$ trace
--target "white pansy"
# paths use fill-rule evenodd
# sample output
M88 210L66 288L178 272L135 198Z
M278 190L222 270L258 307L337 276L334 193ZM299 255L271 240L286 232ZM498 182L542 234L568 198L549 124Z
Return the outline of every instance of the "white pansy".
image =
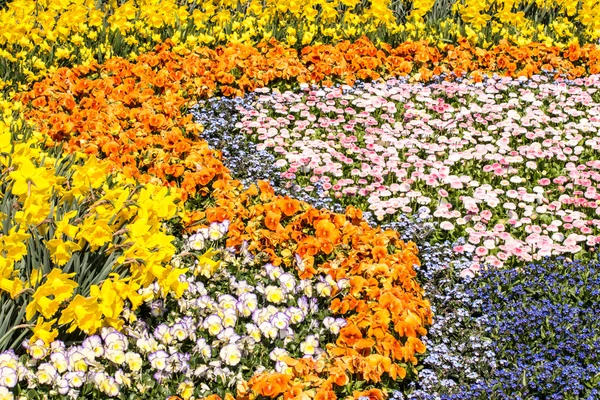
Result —
M275 327L269 322L264 322L259 325L259 328L263 336L268 337L266 338L274 339L277 337L279 329Z
M284 273L283 269L277 266L273 266L272 264L266 264L265 266L265 270L272 281L275 281Z
M210 345L208 344L204 338L201 338L196 341L196 346L195 348L198 353L202 355L204 359L207 359L211 357L212 353L212 349Z
M170 329L170 333L172 337L176 338L180 342L185 340L188 336L187 330L183 323L175 323Z
M251 338L258 344L261 340L261 330L255 324L247 323L245 327L246 327L246 331L247 335Z
M132 352L129 352L125 353L125 361L129 367L131 371L135 372L141 370L143 364L143 360L141 356L137 353Z
M236 366L241 360L242 355L240 350L237 345L233 344L228 345L223 347L220 352L220 356L222 361L226 364L232 366Z
M69 363L64 353L60 352L55 352L57 353L52 353L50 356L50 360L51 364L55 367L58 372L61 373L65 372L68 368Z
M165 351L161 350L155 352L150 354L148 357L148 359L152 367L153 368L157 370L165 370L167 367L167 360L169 356Z
M30 345L27 352L33 359L40 360L44 358L47 355L48 351L43 341L38 340L35 344Z
M78 388L82 386L85 382L85 375L84 373L79 371L80 372L69 372L65 374L64 379L68 382L69 386L76 388Z
M284 362L282 361L277 361L275 364L275 370L280 373L292 375L293 373L293 369Z
M220 295L218 298L218 303L220 307L224 310L229 309L235 309L237 301L237 300L234 296L228 295Z
M49 385L53 383L57 378L58 374L56 368L52 364L48 363L43 363L38 366L36 373L36 378L39 383L43 385Z
M71 352L68 356L68 360L70 367L71 370L80 371L87 371L88 367L88 365L86 361L86 357L82 353L78 351L73 351L75 352Z
M304 355L314 355L317 351L317 350L319 343L317 337L314 335L310 335L306 337L304 341L300 343L300 349Z
M283 273L279 278L280 283L282 287L285 291L289 293L294 291L297 283L295 279L292 275L288 273Z
M83 347L92 351L93 351L96 357L101 357L104 353L104 347L102 341L102 340L98 335L94 335L85 339L82 343L82 347Z
M19 361L18 357L16 356L14 352L9 350L4 352L0 354L0 367L9 367L15 369L17 368ZM29 341L26 341L28 345L29 345Z
M282 312L277 312L276 314L271 317L270 323L278 329L285 329L288 327L290 320L289 316Z
M310 280L301 280L300 284L299 285L299 290L303 292L307 297L312 297L313 295L313 288L312 284Z
M223 330L217 337L220 341L229 343L233 343L237 342L240 338L240 336L236 333L234 329L230 327Z
M1 386L10 387L14 387L17 383L18 381L17 372L15 369L8 367L0 367L0 384Z
M323 322L324 327L329 330L330 330L332 326L335 322L335 318L331 317L325 317L322 322Z
M218 335L223 329L222 322L221 318L218 315L212 314L205 319L203 323L203 327L208 330L209 333L214 336Z
M215 241L220 239L223 237L223 233L221 227L216 222L212 222L208 229L208 239Z
M275 347L269 354L269 358L273 361L279 361L284 357L289 355L289 354L286 349L283 349L279 347Z
M193 234L188 240L188 245L190 249L198 251L203 249L205 245L205 239L203 235L201 234Z
M338 280L337 285L339 290L343 290L350 287L350 280L346 278L345 278Z
M165 324L159 324L155 329L153 333L153 335L156 339L165 344L170 344L173 342L174 338L170 331L170 328Z
M317 282L316 287L317 294L321 297L330 297L332 292L332 288L330 284L326 282Z
M222 323L223 327L227 328L229 327L233 327L236 325L237 319L236 313L235 309L226 309L222 316Z
M0 400L13 400L14 398L14 396L12 392L10 392L8 388L1 386L0 387Z
M281 288L274 286L270 285L265 288L265 294L267 301L272 302L270 303L278 304L284 301L284 294Z
M123 370L120 369L115 372L114 380L120 385L124 385L128 387L131 385L131 380L127 374L125 374Z
M110 350L106 350L105 357L107 359L118 365L122 365L126 361L125 354L123 351L119 350L112 350L108 349Z
M100 383L99 388L102 391L110 397L114 397L118 395L120 390L119 385L112 377L108 377L108 378L104 380Z

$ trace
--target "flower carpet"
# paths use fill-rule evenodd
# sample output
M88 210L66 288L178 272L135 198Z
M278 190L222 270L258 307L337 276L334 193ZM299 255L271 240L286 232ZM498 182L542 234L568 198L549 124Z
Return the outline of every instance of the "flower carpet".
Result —
M595 1L528 2L422 1L231 1L13 0L0 5L0 399L162 399L171 400L600 399L600 279L597 255L600 238L600 16Z

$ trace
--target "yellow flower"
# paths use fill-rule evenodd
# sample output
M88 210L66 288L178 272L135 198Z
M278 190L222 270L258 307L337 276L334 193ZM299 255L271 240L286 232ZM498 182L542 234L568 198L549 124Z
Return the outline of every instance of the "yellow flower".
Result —
M24 195L31 192L32 187L39 192L45 192L49 190L51 183L48 179L48 172L43 168L37 168L28 158L20 161L19 167L14 171L9 174L9 177L13 179L13 183L12 192L18 196Z
M12 136L11 132L7 130L3 130L0 134L0 153L8 153L12 150L12 146L11 137Z
M77 188L73 193L83 194L87 193L90 189L97 189L105 182L109 167L109 163L105 161L100 162L94 155L86 159L85 165L74 167L75 172L71 180L72 184ZM79 157L84 155L78 154Z
M60 305L66 300L70 298L73 294L74 289L79 285L71 279L76 273L66 274L61 270L55 268L46 276L46 282L37 288L33 295L33 301L26 306L26 319L31 320L34 316L36 312L40 312L45 318L50 318L57 312ZM49 296L53 296L52 300Z
M36 326L32 328L33 334L32 338L30 339L30 343L33 343L39 339L43 340L46 345L48 345L56 339L59 332L52 328L57 319L50 320L45 322L43 317L38 317L37 321Z
M102 26L104 15L103 11L96 9L92 9L88 14L87 24L91 27L98 27ZM87 35L91 37L89 34Z
M97 302L97 298L93 297L86 298L80 295L77 295L62 312L59 320L59 324L72 324L66 332L72 332L78 328L88 334L94 334L102 325L102 313Z
M55 238L59 238L63 234L71 238L75 238L78 231L79 231L79 227L70 224L70 220L77 215L77 210L73 210L66 213L60 221L56 222Z
M80 46L84 43L84 38L81 36L77 34L74 35L70 37L70 41L75 45L79 47Z
M127 298L131 303L134 310L138 308L142 304L143 300L142 296L138 292L140 285L134 282L129 278L119 279L118 274L112 272L109 276L113 281L114 288L120 297L123 299Z
M183 382L178 386L178 392L182 398L182 399L187 400L189 400L193 394L194 389L194 385L192 381L187 380Z
M10 279L15 275L14 266L14 261L0 256L0 289L5 291L9 293L13 299L21 292L24 288L23 282L18 278Z
M60 266L64 266L70 259L74 251L81 250L81 247L76 243L68 241L66 242L61 239L53 239L46 242L46 247L49 249L52 260L56 265Z
M178 299L183 295L184 291L188 289L189 283L187 282L181 282L179 279L180 276L188 271L188 268L166 268L159 265L154 265L152 268L153 275L157 278L159 285L165 294L172 291Z
M59 60L66 59L64 60L69 60L71 57L71 49L61 47L55 50L55 57Z
M27 248L24 242L30 238L30 234L22 232L21 230L17 230L17 227L13 227L10 231L8 235L4 236L0 236L0 243L2 244L0 254L5 257L12 261L18 261L22 259L27 253Z
M108 219L98 219L93 216L90 216L84 220L81 229L76 238L85 240L90 244L92 251L96 251L100 247L112 241L113 233L108 223Z
M115 290L113 284L110 280L105 280L102 284L100 289L97 285L92 285L90 289L90 295L99 299L100 300L99 307L104 316L108 318L118 318L123 310L124 302Z

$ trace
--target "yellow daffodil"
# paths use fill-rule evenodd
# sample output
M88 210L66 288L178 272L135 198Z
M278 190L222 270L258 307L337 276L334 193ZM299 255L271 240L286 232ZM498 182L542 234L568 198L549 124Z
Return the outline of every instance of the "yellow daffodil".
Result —
M102 314L96 297L90 297L86 298L80 295L76 295L74 299L69 304L62 312L58 322L60 324L71 324L67 331L68 332L72 332L78 328L88 334L94 334L102 325Z
M81 249L80 245L76 243L68 241L64 241L61 239L53 239L46 242L46 246L49 250L53 263L59 266L64 266L70 259L74 251L82 250Z
M66 274L61 270L54 268L46 277L46 281L40 286L36 290L33 295L33 300L26 306L26 319L31 320L34 316L36 312L40 312L45 318L51 318L58 310L59 306L73 295L74 289L78 286L77 283L70 279L75 273Z
M35 327L32 327L33 335L30 339L30 343L34 343L39 339L43 340L46 346L50 345L54 341L58 335L58 331L52 328L57 320L58 319L53 319L49 321L45 321L43 317L38 317Z
M51 181L48 180L50 172L43 168L36 167L29 159L21 159L20 164L15 171L10 172L9 176L13 181L12 192L16 195L21 196L30 193L32 189L38 192L43 192L48 191L51 185Z

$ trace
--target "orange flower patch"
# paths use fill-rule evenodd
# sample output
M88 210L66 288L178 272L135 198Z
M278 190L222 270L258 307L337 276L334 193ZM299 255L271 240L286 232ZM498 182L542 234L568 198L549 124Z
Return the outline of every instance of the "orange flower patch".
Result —
M19 96L20 100L31 105L25 117L48 136L47 145L52 146L56 143L62 143L67 151L79 150L89 154L96 154L112 161L114 168L119 169L142 182L162 181L166 184L180 188L184 199L197 194L206 195L209 190L227 186L231 180L229 172L205 142L194 140L188 134L200 132L201 127L191 121L191 115L181 114L189 102L182 95L182 68L170 59L174 54L164 52L157 56L140 57L140 63L134 64L122 59L112 59L100 66L60 69L55 75L34 85L32 90ZM156 62L155 69L149 66Z

